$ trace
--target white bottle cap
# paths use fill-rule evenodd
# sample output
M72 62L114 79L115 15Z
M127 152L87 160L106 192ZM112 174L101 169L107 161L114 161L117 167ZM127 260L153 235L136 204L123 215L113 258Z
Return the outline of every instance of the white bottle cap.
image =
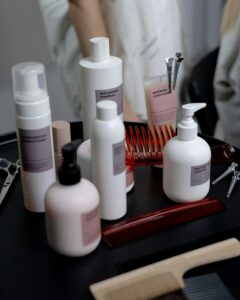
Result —
M97 103L97 108L96 115L97 119L106 121L114 119L117 115L117 105L114 101L110 100L102 100Z
M47 90L45 74L45 69L43 64L35 62L23 62L25 63L20 63L13 66L12 71L13 84L14 94L15 98L21 99L21 101L26 102L34 102L47 96Z
M109 59L109 39L106 37L97 37L90 39L91 53L91 60L95 62L105 61L105 60Z
M187 141L195 139L197 136L198 127L197 123L193 120L193 116L195 112L205 107L206 107L206 103L189 103L191 104L186 104L182 106L182 114L183 118L182 119L178 124L178 129L177 134L179 139L181 140L185 140Z

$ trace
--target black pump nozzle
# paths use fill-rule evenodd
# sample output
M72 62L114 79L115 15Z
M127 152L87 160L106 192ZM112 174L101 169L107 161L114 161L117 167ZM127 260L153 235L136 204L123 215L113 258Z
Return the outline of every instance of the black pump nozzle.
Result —
M64 185L72 185L78 183L81 179L81 174L79 165L77 163L77 156L76 154L77 148L81 142L81 140L76 140L63 146L62 149L63 162L58 172L58 174L59 182Z

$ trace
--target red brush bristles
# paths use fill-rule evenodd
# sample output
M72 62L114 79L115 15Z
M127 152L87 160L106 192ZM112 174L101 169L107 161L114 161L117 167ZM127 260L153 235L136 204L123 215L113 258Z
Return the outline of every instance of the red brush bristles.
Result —
M167 141L176 135L175 131L172 125L164 125L158 126L138 124L139 125L126 125L126 140L125 144L126 148L126 164L131 165L161 165L163 156L163 148Z

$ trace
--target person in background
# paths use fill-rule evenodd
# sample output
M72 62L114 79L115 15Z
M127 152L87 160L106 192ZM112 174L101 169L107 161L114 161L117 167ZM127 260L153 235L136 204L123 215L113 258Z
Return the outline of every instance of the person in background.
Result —
M219 117L219 121L217 125L215 136L240 148L240 1L234 0L228 0L225 5L221 26L221 38L220 47L214 79L214 94L215 102Z
M63 83L69 100L77 116L81 119L80 76L78 61L83 57L89 56L90 52L89 43L90 38L98 36L107 36L110 40L110 49L111 55L120 57L123 61L124 118L126 120L135 121L146 120L146 108L144 90L143 77L157 75L166 73L166 68L164 58L172 56L177 52L181 52L180 31L180 21L178 1L160 0L56 0L39 0L41 10L43 15L45 26L50 48L54 59L59 67Z

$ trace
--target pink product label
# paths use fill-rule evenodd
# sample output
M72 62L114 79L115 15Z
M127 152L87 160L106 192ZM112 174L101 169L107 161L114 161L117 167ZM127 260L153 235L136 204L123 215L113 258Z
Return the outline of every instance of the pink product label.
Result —
M113 155L113 175L117 175L122 173L125 169L125 141L123 140L122 142L116 143L112 145Z
M194 166L191 167L191 186L195 186L200 185L206 182L210 179L210 161L208 162L200 165Z
M177 105L176 92L176 91L171 92L173 93L166 93L167 89L166 86L162 85L156 85L149 89L148 93L149 105L148 110L149 108L149 115L151 120L152 120L151 124L153 125L174 124L175 124L176 120Z
M99 206L97 206L97 207L81 215L82 226L83 238L83 245L86 246L90 244L96 240L100 235L101 231L100 222L100 217Z
M97 90L96 91L96 102L98 102L102 100L111 100L115 102L116 102L117 105L118 115L122 113L123 111L123 96L122 85L119 86L111 89Z
M21 152L23 170L29 172L37 173L50 170L53 166L53 161L51 143L50 126L44 128L35 130L27 130L19 129L19 137Z

